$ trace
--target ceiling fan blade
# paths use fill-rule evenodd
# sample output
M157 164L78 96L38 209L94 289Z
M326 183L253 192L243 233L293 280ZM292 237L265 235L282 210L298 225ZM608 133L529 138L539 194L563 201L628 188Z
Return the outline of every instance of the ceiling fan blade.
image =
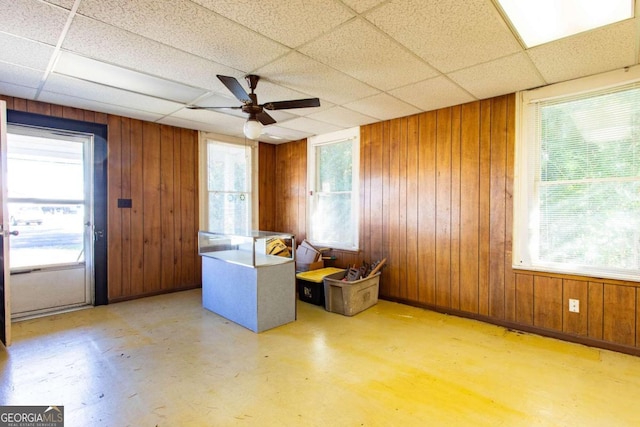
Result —
M244 89L237 80L233 77L221 75L217 75L217 77L237 99L244 103L251 102L251 99Z
M272 118L269 114L263 111L261 112L256 114L256 119L266 126L271 124L276 123L276 120Z
M269 102L264 104L263 107L269 110L294 109L297 108L318 107L320 106L320 102L318 98L310 98L308 99L303 99L283 101Z
M193 110L207 110L226 109L242 109L242 106L203 106L189 105L185 107Z

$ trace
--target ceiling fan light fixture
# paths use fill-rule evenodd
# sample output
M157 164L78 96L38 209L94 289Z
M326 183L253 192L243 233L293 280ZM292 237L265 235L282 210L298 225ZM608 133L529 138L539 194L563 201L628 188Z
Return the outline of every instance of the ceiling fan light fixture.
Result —
M250 117L245 123L243 128L244 134L248 139L256 140L262 133L263 129L263 125L254 117Z

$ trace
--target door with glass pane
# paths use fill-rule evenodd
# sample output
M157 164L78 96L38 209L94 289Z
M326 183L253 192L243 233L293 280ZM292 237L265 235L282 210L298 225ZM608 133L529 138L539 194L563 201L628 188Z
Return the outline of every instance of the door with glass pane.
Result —
M7 211L6 198L6 130L7 126L6 113L6 102L0 99L0 342L6 346L11 345L11 322L9 282L8 244L9 234L8 215Z
M11 293L12 317L17 318L35 315L92 304L93 300L92 202L92 135L12 125L8 129L7 167L8 213L12 231L18 233L10 239Z

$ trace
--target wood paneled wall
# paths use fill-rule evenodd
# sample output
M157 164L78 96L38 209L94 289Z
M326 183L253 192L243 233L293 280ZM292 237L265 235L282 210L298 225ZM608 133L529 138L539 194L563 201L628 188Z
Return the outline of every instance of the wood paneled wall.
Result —
M515 138L515 95L508 95L373 124L361 127L361 253L337 253L336 265L343 267L351 263L388 257L379 285L381 298L474 318L506 326L640 355L640 296L639 283L513 270L511 264ZM306 186L306 143L300 141L274 147L277 177L261 177L275 182L277 217L273 219L277 230L292 232L304 237L306 200L300 193ZM571 297L580 300L580 313L568 312L568 301Z
M198 211L198 139L196 131L155 124L117 116L108 116L109 132L108 194L109 204L109 296L111 301L201 286L201 273L200 260L197 253ZM117 207L117 199L132 199L131 209Z
M198 211L197 171L198 167L198 137L196 131L183 129L73 108L9 97L0 96L7 101L7 109L104 124L108 125L108 230L108 296L110 302L201 286L200 260L197 251ZM132 199L132 208L117 208L117 199Z

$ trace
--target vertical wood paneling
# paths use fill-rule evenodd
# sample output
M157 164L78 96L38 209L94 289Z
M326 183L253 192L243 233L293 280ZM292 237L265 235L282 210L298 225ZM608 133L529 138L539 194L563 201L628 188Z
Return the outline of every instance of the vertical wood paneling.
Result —
M492 100L481 100L480 143L479 198L479 254L478 277L478 312L483 315L489 315L489 302L490 290L489 286L490 238L490 211L491 145L492 105Z
M183 237L182 246L182 255L183 263L181 283L185 286L193 286L197 284L201 284L201 276L200 259L197 255L198 207L198 192L197 165L198 153L197 136L195 132L185 129L181 129L181 181L182 185L181 200L181 208L183 213L182 220L182 229L181 233Z
M588 282L566 279L563 282L563 295L562 299L563 311L563 332L571 334L586 336L588 335L589 301L588 295L589 293ZM578 313L570 312L568 304L569 299L578 299L580 305Z
M451 263L451 109L447 108L437 111L436 160L436 252L436 305L444 307L451 307L451 285L450 281Z
M479 231L480 181L479 177L480 169L480 103L470 103L462 106L461 150L462 154L461 163L461 212L460 233L461 237L460 252L461 271L460 276L460 310L478 314L479 301Z
M515 279L515 292L516 298L515 305L516 309L515 318L516 322L526 325L534 325L534 279L532 275L522 274L516 274Z
M51 115L51 105L42 102L30 100L28 100L27 103L27 111L31 113L39 114L44 115Z
M160 141L160 226L161 239L160 243L161 257L161 289L167 290L172 288L175 278L174 251L175 249L173 245L175 232L174 195L174 179L173 156L174 133L172 127L162 125L160 129L161 136Z
M407 270L408 266L407 253L407 178L407 118L394 119L398 122L399 132L398 136L399 140L399 168L398 172L399 186L399 218L398 241L399 251L397 260L400 265L399 272L399 296L404 299L408 298L407 285Z
M406 227L407 291L407 299L414 301L418 301L418 289L419 285L418 268L418 246L419 244L418 235L418 139L417 135L418 129L418 116L412 116L408 118L407 127L407 166L406 170L407 180L407 204ZM381 255L376 258L382 258Z
M183 261L183 248L184 244L183 239L183 221L187 221L188 219L183 212L181 200L183 196L182 191L183 186L182 179L183 167L182 154L183 134L180 129L174 129L173 159L174 179L174 199L173 203L175 208L174 217L174 275L176 283L185 284L185 275L183 272L186 268ZM189 143L188 136L185 135L185 144Z
M286 210L287 218L287 230L291 230L292 233L299 236L299 226L298 222L300 206L298 204L298 189L301 183L302 177L300 173L301 165L302 162L294 161L298 155L299 142L295 142L287 146L289 162L288 175L288 185L286 191L286 195L287 203L290 207Z
M435 304L436 298L435 290L436 274L435 260L436 256L436 245L435 241L436 231L436 220L435 216L436 208L436 158L435 153L437 116L436 112L429 112L419 115L419 121L418 180L418 189L419 193L418 202L418 224L419 228L418 269L420 284L418 291L418 302L426 304Z
M68 119L77 120L84 120L84 115L83 110L76 108L65 106L63 108L63 117Z
M144 244L143 255L144 292L150 292L158 291L161 286L160 266L161 262L161 212L160 181L161 153L160 126L155 124L144 122L142 143L143 155L142 169L143 183L142 187L144 212L143 225L143 238Z
M461 106L451 107L451 276L451 307L454 309L460 309L460 242L461 238L460 231L461 184L461 149L460 145L461 119Z
M371 170L371 164L376 161L371 158L375 157L375 153L372 154L372 146L376 145L376 140L379 144L380 138L376 135L375 128L368 127L362 130L364 136L361 135L360 156L360 218L362 218L359 224L359 237L360 247L364 253L369 253L373 250L371 242L371 231L373 219L372 218L375 214L371 208L372 196L373 198L371 181L375 175ZM381 201L383 196L380 196Z
M635 342L636 347L640 347L640 316L637 315L637 311L640 306L640 292L637 291L637 288L636 290L636 344Z
M122 273L121 277L122 289L122 296L132 296L132 279L131 275L132 269L132 245L131 222L131 209L127 208L123 208L120 213L121 219L121 227L119 231L110 234L121 236L122 242L122 250L121 254L122 262ZM131 184L131 176L130 172L131 168L131 120L127 119L121 118L121 156L120 160L121 182L121 197L125 199L132 199Z
M632 287L608 284L604 284L603 337L605 340L631 346L636 345L636 288Z
M275 226L275 219L276 213L274 208L276 195L274 182L277 180L275 163L276 159L275 152L275 145L260 142L258 150L258 164L259 174L258 185L259 205L258 212L259 216L258 221L258 226L260 230L271 231L276 231Z
M108 200L116 200L122 197L122 133L120 117L114 116L110 116L108 124L110 133L109 148L108 178L109 182L107 193ZM118 256L114 256L107 259L108 267L108 277L112 278L108 287L108 297L111 299L124 295L122 278L123 276L123 258ZM108 229L113 230L118 230L122 229L122 209L117 208L117 203L110 203L108 206ZM123 236L119 233L112 236L108 236L108 253L117 254L121 253L123 249Z
M588 282L588 336L597 339L603 339L603 319L604 297L604 292L603 283L593 282Z
M368 159L365 163L367 175L365 182L368 194L364 207L367 213L369 223L364 236L366 244L363 256L371 261L383 258L383 234L379 232L383 225L384 210L382 189L383 150L382 140L379 134L371 136L368 146Z
M512 268L513 262L512 258L513 230L513 187L515 160L515 141L516 137L515 116L515 94L507 96L507 124L506 151L505 206L505 285L505 319L512 322L515 321L516 312L515 303L515 274Z
M144 284L145 280L144 273L144 215L145 211L144 200L144 193L143 160L144 154L143 149L142 134L143 122L138 120L130 119L130 152L131 160L129 174L131 178L131 196L132 200L131 219L131 293L134 295L142 295L145 293Z
M308 192L307 187L307 144L306 140L299 141L298 154L303 157L299 163L300 167L299 173L300 181L297 190L297 199L296 203L298 207L298 213L297 230L296 235L298 238L302 238L306 237L306 222L307 218L306 205L307 196Z
M540 276L534 276L534 325L542 328L562 331L562 322L563 318L562 303L562 279Z
M400 178L403 172L400 168L401 163L400 148L400 122L392 119L389 124L390 158L390 209L391 209L389 221L389 257L390 265L387 267L390 272L389 296L400 297L401 293L400 291L401 281L400 271L402 267L403 260L400 259L400 212L402 207L400 205Z
M507 135L507 99L503 97L492 100L490 154L490 200L489 271L489 315L501 319L505 317L505 242L506 238L505 221L506 199Z
M382 172L381 183L382 187L381 191L382 195L382 225L380 229L382 233L382 247L378 249L379 253L379 257L389 257L388 249L391 241L390 232L391 206L390 195L390 146L388 136L388 129L387 122L382 122L373 125L373 128L375 137L380 139L380 143L382 147ZM382 295L391 295L390 290L390 285L391 281L389 268L383 268L382 273L380 291ZM380 191L380 189L372 188L372 191ZM371 235L377 231L370 229ZM368 179L373 179L371 175Z

